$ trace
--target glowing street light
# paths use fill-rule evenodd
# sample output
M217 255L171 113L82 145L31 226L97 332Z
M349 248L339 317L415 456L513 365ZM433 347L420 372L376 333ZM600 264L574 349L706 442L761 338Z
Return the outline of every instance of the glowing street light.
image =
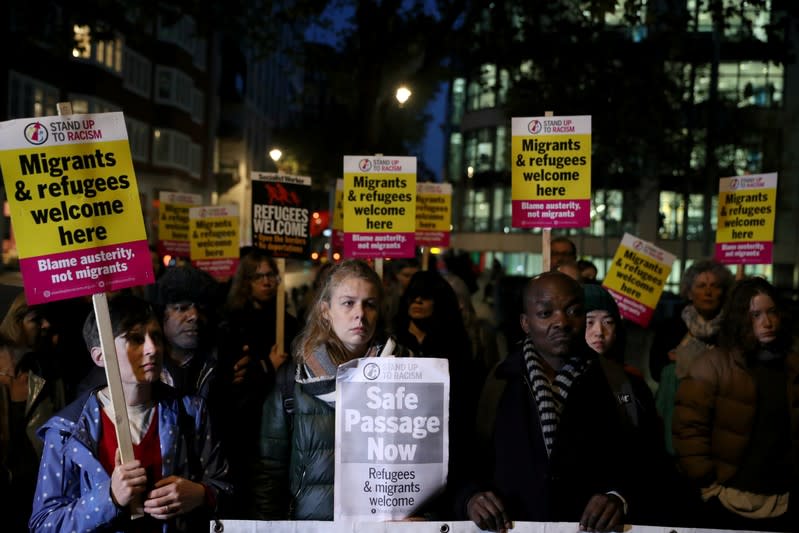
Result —
M272 160L276 163L279 161L282 156L282 152L281 150L277 148L273 148L273 149L269 151L269 155Z
M396 89L395 97L399 103L401 105L405 104L408 100L412 94L412 92L407 86L401 86Z

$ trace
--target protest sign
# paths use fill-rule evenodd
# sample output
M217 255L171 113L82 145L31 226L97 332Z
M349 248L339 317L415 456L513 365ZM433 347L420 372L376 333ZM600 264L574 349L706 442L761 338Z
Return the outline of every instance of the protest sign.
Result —
M591 167L591 116L557 117L512 117L512 223L514 227L527 228L561 228L586 227L590 225Z
M158 251L160 255L189 258L190 254L189 221L189 207L202 205L202 195L195 194L161 191L159 195Z
M0 123L0 163L14 228L27 301L31 305L151 283L154 279L139 197L124 120L122 113L71 115L18 119Z
M602 285L615 297L621 316L644 327L648 325L672 268L675 259L673 255L647 242L629 234L625 234L614 256L612 265Z
M228 206L212 206L194 207L189 209L190 235L190 250L192 263L196 268L206 271L216 279L224 282L234 275L239 262L240 248L239 221L238 207L234 205Z
M416 244L420 246L427 246L448 247L450 241L452 206L452 185L448 183L418 183L417 188L416 219Z
M334 249L342 250L344 241L344 226L343 222L344 218L343 211L344 185L344 179L336 179L335 200L335 204L333 212L332 229L332 245Z
M344 156L344 198L343 202L344 226L344 256L356 258L402 258L415 256L416 157L376 156Z
M310 220L309 197L312 178L305 176L295 176L272 173L252 172L252 211L253 245L268 252L272 257L307 259L310 253Z
M777 173L763 174L724 178L720 179L715 255L717 261L727 264L770 264L772 260L776 203Z
M339 366L337 375L334 510L334 519L396 520L408 517L421 505L442 490L446 485L448 459L449 377L447 360L436 358L409 358L375 357L354 360Z

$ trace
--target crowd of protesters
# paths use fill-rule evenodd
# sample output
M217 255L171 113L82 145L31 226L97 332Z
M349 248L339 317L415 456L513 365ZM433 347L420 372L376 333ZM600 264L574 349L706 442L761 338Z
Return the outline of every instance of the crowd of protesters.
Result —
M445 358L449 363L451 384L448 483L441 495L418 510L418 519L471 520L484 530L507 531L515 521L577 522L585 531L613 531L630 524L778 531L799 531L799 361L785 306L772 285L760 278L735 279L726 267L711 260L696 261L683 275L681 295L686 303L674 318L654 324L648 369L630 363L645 360L627 340L626 325L612 296L598 284L596 265L578 259L575 245L565 237L551 241L551 270L529 279L512 279L511 298L502 298L503 274L496 260L491 269L492 294L479 303L504 307L495 314L516 321L501 326L476 312L476 275L462 256L426 271L415 260L388 261L384 280L364 261L350 260L320 268L313 284L296 303L297 317L286 311L281 344L276 303L282 273L274 259L255 249L244 249L236 275L226 284L186 264L160 269L155 285L109 295L109 309L136 460L121 462L96 320L88 298L30 307L21 293L10 305L0 325L0 500L11 505L8 531L198 531L214 519L333 520L336 368L354 358L378 356L389 343L395 356ZM649 373L657 386L651 389L644 378Z

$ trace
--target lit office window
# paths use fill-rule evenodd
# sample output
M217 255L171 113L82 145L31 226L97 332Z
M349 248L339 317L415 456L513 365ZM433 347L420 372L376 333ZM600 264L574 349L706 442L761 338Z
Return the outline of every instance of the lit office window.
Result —
M509 142L507 138L507 126L498 126L496 129L496 156L494 162L494 170L498 171L507 170L509 169Z
M756 39L764 42L767 40L766 27L770 22L771 0L765 0L763 7L754 6L751 2L742 2L738 0L723 0L723 10L725 17L724 37L729 38L746 37L750 35ZM701 32L710 32L713 28L713 20L712 15L708 8L708 3L703 0L688 0L686 6L691 22L690 29Z
M687 224L685 223L683 194L671 191L660 191L660 210L659 236L663 239L681 239L687 226L687 238L692 239L698 239L704 236L707 231L715 232L717 217L718 198L714 195L711 199L711 228L705 228L703 220L704 194L692 194L688 195Z
M719 99L734 103L739 107L779 107L782 103L784 70L782 66L764 62L724 62L719 64L718 95ZM694 103L701 103L707 101L710 95L711 68L709 64L695 65ZM690 87L690 65L685 65L683 80L686 88Z
M451 124L455 125L459 125L462 119L466 100L466 82L464 78L456 78L453 82L452 89L451 112L450 111Z
M622 225L623 203L623 192L620 190L609 190L599 189L594 192L592 200L590 234L597 236L620 236L623 234Z
M59 93L57 88L30 77L19 74L9 70L8 117L12 118L35 117L57 115L56 105L58 101Z
M454 132L450 135L449 152L449 159L448 163L449 167L449 179L456 182L460 182L464 173L463 162L463 143L462 134L459 132Z

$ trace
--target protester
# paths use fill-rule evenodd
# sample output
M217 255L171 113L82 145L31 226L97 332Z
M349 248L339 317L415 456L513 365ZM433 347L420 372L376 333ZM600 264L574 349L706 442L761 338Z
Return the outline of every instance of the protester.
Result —
M560 263L554 270L562 273L577 281L580 281L580 270L577 261L568 259L560 262Z
M583 284L583 291L585 300L586 326L585 338L588 346L600 356L599 360L606 377L618 401L617 409L625 421L625 458L633 475L638 476L638 485L648 487L639 497L636 504L631 510L630 519L633 523L652 525L659 524L673 526L688 524L694 517L698 502L677 471L673 462L666 452L662 432L662 423L656 410L653 395L638 369L625 364L626 331L617 305L610 293L597 284Z
M580 273L579 278L580 283L597 283L598 270L595 264L588 260L583 259L576 262Z
M560 265L565 262L576 262L577 258L577 248L573 241L563 235L552 239L550 242L550 270L557 270Z
M400 300L408 285L413 275L420 270L420 266L419 261L415 258L393 260L389 263L384 274L384 293L383 302L384 308L382 313L387 329L392 332L394 321L400 309Z
M799 519L797 511L799 452L799 354L793 351L789 320L783 314L775 288L760 277L739 281L731 290L723 311L717 345L694 360L678 391L673 424L674 447L682 470L700 489L704 500L705 528L795 532Z
M307 323L297 340L293 352L294 364L280 368L277 386L272 389L264 404L261 428L261 458L253 468L253 480L249 486L255 493L256 505L253 515L257 519L333 520L336 369L339 365L356 358L381 355L385 340L379 327L382 298L382 281L364 261L347 260L332 268L309 311ZM393 351L400 356L405 352L399 347Z
M689 302L682 310L679 316L660 324L655 332L650 353L650 372L655 380L660 382L656 397L656 406L664 422L664 432L667 451L673 455L674 451L671 441L671 429L674 399L680 380L685 376L694 359L716 344L722 318L720 313L726 293L733 281L733 276L727 267L713 260L704 260L695 263L685 271L681 281L681 296Z
M460 491L457 506L458 513L476 523L482 530L506 531L512 527L512 520L579 522L582 530L611 531L625 523L627 500L632 507L636 496L624 454L624 430L616 403L596 356L585 344L585 318L582 289L578 283L561 273L550 272L534 277L524 290L525 311L519 320L527 336L521 349L508 356L491 376L481 399L478 440L485 449L474 457L470 465L477 477Z
M6 514L3 524L10 531L23 531L27 529L27 520L30 515L39 462L42 454L43 443L35 435L37 430L59 409L64 405L63 388L59 386L58 380L47 380L37 373L35 358L29 357L18 357L19 353L14 351L10 341L0 335L0 499L10 512Z
M229 417L223 422L224 441L230 462L233 480L237 487L244 487L251 476L249 465L259 457L260 423L264 400L274 386L277 370L287 361L287 354L297 332L297 323L294 317L285 310L281 310L284 319L283 346L277 346L277 292L280 286L280 274L275 259L258 248L251 248L241 259L229 291L225 319L219 326L220 375L220 379L229 380L236 386L229 389L229 396L226 400L226 410L236 414L236 419ZM246 517L253 505L253 491L241 490L238 495L233 513L236 517Z
M490 321L478 316L472 301L472 296L463 280L454 274L447 273L442 276L450 285L455 293L465 328L470 339L472 356L475 361L475 367L483 379L500 359L500 352L496 333L493 325Z
M117 444L114 410L107 387L96 389L78 399L48 421L39 432L44 448L29 527L33 531L130 531L130 503L142 497L144 517L134 525L144 531L198 531L207 529L210 520L230 496L231 488L226 479L228 470L207 416L204 401L199 397L183 396L159 381L163 360L162 332L155 315L147 303L131 295L121 295L109 301L109 312L136 460L121 464ZM93 312L87 317L84 327L84 337L95 365L105 366L105 356L100 346L96 317Z

